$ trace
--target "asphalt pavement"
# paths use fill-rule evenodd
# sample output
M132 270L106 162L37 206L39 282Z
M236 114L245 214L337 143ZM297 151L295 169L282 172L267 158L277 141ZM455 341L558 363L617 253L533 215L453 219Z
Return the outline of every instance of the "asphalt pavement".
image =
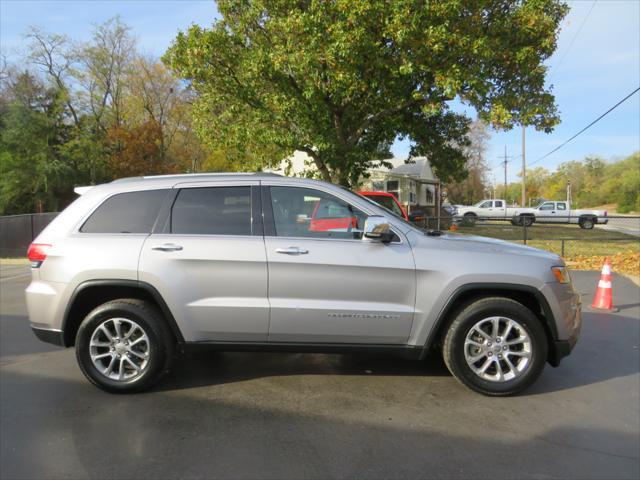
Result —
M582 336L573 354L558 368L547 367L538 382L521 396L499 399L483 397L462 387L448 373L438 356L419 362L378 355L330 355L258 353L211 353L180 359L158 388L148 393L133 395L110 395L88 384L78 369L72 349L62 349L39 342L29 330L22 291L28 283L25 267L0 267L0 476L3 480L45 478L418 478L640 478L640 288L624 277L615 276L613 285L618 314L585 311ZM573 272L573 279L589 305L598 279L598 272Z
M605 225L597 225L597 228L626 234L638 237L640 237L640 217L636 216L616 216L609 219L608 223Z

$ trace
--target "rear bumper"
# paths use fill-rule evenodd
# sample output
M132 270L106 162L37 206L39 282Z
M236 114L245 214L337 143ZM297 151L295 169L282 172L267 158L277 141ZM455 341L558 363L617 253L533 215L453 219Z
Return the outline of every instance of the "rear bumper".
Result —
M64 335L63 331L59 330L38 328L33 326L31 328L36 337L41 341L59 346L65 346L64 341Z

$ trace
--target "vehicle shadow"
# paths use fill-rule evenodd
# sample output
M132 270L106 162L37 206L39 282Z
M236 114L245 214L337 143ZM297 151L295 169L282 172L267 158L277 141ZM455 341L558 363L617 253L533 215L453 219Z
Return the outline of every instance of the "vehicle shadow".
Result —
M265 353L237 352L230 353L201 351L178 357L169 373L154 390L165 391L185 389L245 381L258 378L315 375L335 375L438 378L451 375L443 362L439 351L432 351L423 361L407 359L391 355L362 353L354 354ZM640 323L637 318L619 314L584 312L583 317L583 327L580 339L570 356L564 359L558 369L547 365L538 381L521 395L536 395L582 387L613 379L639 374L638 347L640 340Z
M243 381L258 378L281 376L324 375L383 376L404 376L441 377L450 375L440 355L436 352L429 354L427 359L419 361L391 355L362 353L346 354L280 353L264 352L232 352L200 351L179 355L176 359L169 373L154 390L164 391L184 389Z

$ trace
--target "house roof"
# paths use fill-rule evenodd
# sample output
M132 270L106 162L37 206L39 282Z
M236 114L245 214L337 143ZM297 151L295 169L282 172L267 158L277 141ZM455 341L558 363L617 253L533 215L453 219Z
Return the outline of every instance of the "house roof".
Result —
M402 159L402 163L390 162L395 165L390 171L391 173L401 175L406 175L423 180L437 180L426 157L417 157L413 159L412 163L404 163L404 159Z

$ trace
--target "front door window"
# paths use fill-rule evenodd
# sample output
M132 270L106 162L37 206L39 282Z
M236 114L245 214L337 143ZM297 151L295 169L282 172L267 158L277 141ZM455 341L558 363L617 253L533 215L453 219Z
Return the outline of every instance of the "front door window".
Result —
M339 198L321 191L307 188L271 186L271 198L276 234L280 237L301 237L351 239L361 239L366 215L362 212Z

